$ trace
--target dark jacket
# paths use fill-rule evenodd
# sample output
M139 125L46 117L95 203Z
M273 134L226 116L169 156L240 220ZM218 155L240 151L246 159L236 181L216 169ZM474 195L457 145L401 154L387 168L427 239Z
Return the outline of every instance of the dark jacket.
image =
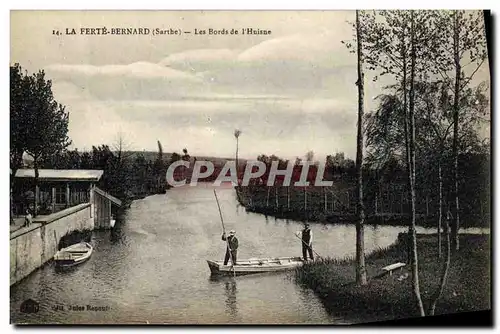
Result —
M237 250L238 246L238 239L234 236L230 236L226 237L223 233L222 238L222 240L225 241L227 240L229 245L229 248L234 251L235 250Z
M304 243L309 244L311 240L311 230L308 228L306 228L302 230L302 239Z

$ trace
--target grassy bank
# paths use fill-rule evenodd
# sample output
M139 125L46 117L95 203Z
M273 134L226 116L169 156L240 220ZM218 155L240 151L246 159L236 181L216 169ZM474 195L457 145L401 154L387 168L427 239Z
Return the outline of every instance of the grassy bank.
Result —
M409 265L401 271L375 279L383 266L402 261L407 263L405 234L401 234L397 243L386 249L376 251L366 257L366 264L369 280L368 285L360 287L355 284L355 264L352 258L340 260L328 259L306 264L298 270L296 277L298 283L315 291L331 314L360 322L405 318L418 316L411 288L411 276ZM489 235L461 235L461 250L452 256L447 283L436 309L436 315L469 311L491 309L490 242ZM418 235L419 274L422 299L427 310L433 295L438 287L442 264L437 259L437 235Z
M267 215L282 219L291 219L299 221L306 220L312 222L340 223L347 224L356 222L356 207L355 192L344 184L338 184L328 188L316 187L301 188L293 187L277 187L253 186L236 188L238 201L248 211ZM405 197L400 195L398 199L390 203L378 202L377 208L369 205L365 205L365 224L401 226L407 224L408 218L407 206L404 201ZM461 214L462 228L473 227L489 227L490 218L486 213L482 216L468 212ZM424 227L432 228L437 226L438 218L437 213L430 210L420 210L416 216L416 225Z

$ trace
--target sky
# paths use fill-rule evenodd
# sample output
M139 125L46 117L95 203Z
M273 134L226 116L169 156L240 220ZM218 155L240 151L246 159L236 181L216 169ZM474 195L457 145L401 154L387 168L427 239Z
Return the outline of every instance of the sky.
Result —
M30 73L43 68L52 81L55 99L67 107L70 115L69 134L75 148L83 150L102 144L114 145L120 136L131 150L156 150L158 139L167 153L187 148L191 155L233 157L235 149L234 129L241 129L239 152L242 158L254 158L260 154L275 154L281 157L294 158L312 150L318 158L338 152L354 158L356 147L357 90L356 58L340 41L352 39L353 11L256 11L252 12L168 11L98 11L74 12L12 11L11 16L11 63L18 63ZM178 29L184 32L179 35L81 35L80 28L121 28ZM368 73L365 88L366 111L374 108L382 82L373 83ZM241 35L242 28L270 30L270 35ZM222 34L208 35L209 29L238 29L239 35ZM486 68L478 72L478 78L487 78ZM207 31L206 35L194 35L195 29ZM65 35L66 30L75 29L76 35ZM54 29L61 32L59 36L53 34Z

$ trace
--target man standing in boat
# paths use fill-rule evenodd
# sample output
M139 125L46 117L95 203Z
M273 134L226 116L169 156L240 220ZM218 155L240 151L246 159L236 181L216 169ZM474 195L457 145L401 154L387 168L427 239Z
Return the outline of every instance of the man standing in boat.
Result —
M235 265L237 260L237 256L238 240L235 236L236 231L232 230L229 232L229 236L227 236L227 238L225 233L222 234L222 239L223 241L227 241L227 247L224 261L224 265L228 265L227 264L230 258L232 262L232 265Z
M309 253L310 260L314 260L312 247L313 235L308 223L305 223L304 228L302 231L297 231L297 236L301 239L302 243L302 252L304 261L307 261L307 253Z

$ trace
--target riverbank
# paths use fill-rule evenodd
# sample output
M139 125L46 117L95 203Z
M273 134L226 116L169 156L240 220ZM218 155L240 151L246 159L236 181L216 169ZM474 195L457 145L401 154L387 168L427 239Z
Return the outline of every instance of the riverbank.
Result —
M258 213L282 219L290 219L298 221L320 222L327 223L355 224L357 219L355 205L354 192L342 186L335 186L337 193L332 193L332 189L327 190L320 187L311 187L306 190L292 187L236 187L237 198L239 203L249 212ZM376 210L369 206L365 206L365 224L372 225L397 226L405 225L409 218L406 208L406 204L398 203L397 205L393 203L390 210L383 206L378 206ZM461 228L477 227L482 228L489 228L490 217L486 214L481 215L468 212L467 214L461 213L460 217L462 222ZM437 227L438 221L438 215L431 212L416 213L416 225L427 228ZM444 211L442 219L446 219Z
M418 315L411 287L411 274L409 265L390 276L375 278L384 266L398 262L408 263L406 249L407 249L406 234L400 234L397 242L386 249L376 251L366 257L366 267L369 280L368 285L360 287L355 285L355 263L353 259L334 260L328 259L306 264L297 271L296 279L299 284L313 289L330 313L365 322L414 317ZM452 255L446 286L436 308L435 315L472 311L487 310L491 308L490 235L460 235L461 250ZM420 287L424 308L428 308L432 296L438 288L442 264L437 258L437 235L418 235L418 246Z

